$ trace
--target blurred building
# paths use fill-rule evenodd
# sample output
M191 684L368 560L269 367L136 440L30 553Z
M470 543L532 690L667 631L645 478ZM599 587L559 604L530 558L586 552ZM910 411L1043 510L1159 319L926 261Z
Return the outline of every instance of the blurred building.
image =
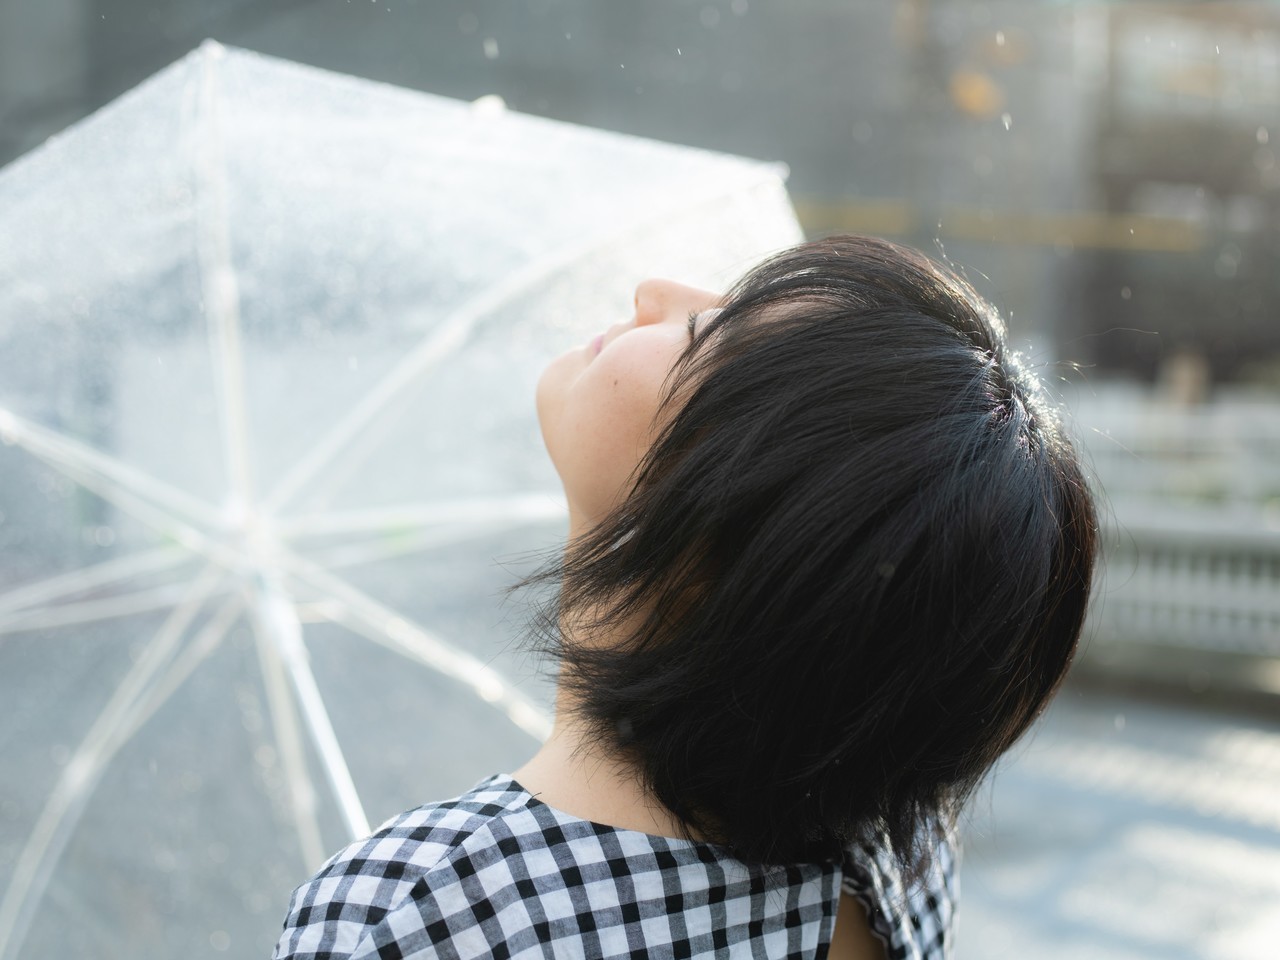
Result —
M1276 361L1280 326L1267 323L1280 305L1276 144L1280 99L1280 10L1263 3L1068 4L1017 0L839 0L657 0L642 4L602 4L579 0L364 0L346 3L153 0L49 0L0 6L0 162L17 155L185 53L206 36L288 58L466 99L496 93L518 110L787 162L801 217L813 232L847 229L897 236L951 257L1011 316L1013 336L1034 360L1075 360L1150 381L1162 375L1195 379L1280 381Z

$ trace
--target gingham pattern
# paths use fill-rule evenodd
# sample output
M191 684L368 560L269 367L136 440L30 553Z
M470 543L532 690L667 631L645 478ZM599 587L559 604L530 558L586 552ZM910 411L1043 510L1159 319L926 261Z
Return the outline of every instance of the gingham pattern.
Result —
M851 845L844 852L842 890L856 898L865 906L872 931L885 945L885 960L940 960L951 956L953 919L959 892L953 838L943 834L937 843L929 870L919 883L906 887L899 869L889 852L887 843Z
M681 958L702 957L813 958L826 956L842 881L842 866L834 863L775 867L750 867L713 845L651 836L578 819L540 803L508 776L488 778L455 800L422 806L390 820L368 839L356 842L328 861L314 878L295 891L274 960L470 960L474 958ZM947 930L951 915L950 856L929 880L938 884L906 900L892 861L870 848L851 851L843 871L845 888L862 898L892 960L934 960L947 956Z

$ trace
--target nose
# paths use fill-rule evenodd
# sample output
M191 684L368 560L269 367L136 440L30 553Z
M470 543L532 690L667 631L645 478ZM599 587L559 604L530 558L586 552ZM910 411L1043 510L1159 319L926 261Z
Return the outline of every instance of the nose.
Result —
M699 312L719 304L721 297L714 293L668 280L655 278L646 280L637 285L634 298L636 326L675 320L682 323L686 321L689 314Z

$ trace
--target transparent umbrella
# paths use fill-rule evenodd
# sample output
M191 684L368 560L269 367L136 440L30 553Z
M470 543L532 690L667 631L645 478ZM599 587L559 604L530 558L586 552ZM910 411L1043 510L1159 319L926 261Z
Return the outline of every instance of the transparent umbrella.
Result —
M544 360L625 315L634 282L655 272L714 286L799 235L777 167L513 114L489 99L466 105L208 44L0 173L0 750L0 957L261 955L271 947L289 890L335 846L403 807L450 793L517 761L547 728L542 688L509 681L519 617L498 604L502 587L529 552L552 548L563 521L553 475L538 445L531 392Z

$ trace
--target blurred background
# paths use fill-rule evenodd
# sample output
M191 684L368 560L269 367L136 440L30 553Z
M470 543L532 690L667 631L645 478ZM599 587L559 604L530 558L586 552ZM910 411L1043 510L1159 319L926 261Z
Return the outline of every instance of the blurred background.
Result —
M1280 934L1280 299L1280 3L1075 3L1040 0L654 0L629 4L566 0L218 0L4 0L0 5L0 164L17 157L210 38L313 65L466 100L496 94L516 111L786 163L794 206L807 233L867 232L902 240L955 263L1007 316L1011 342L1063 400L1105 496L1108 553L1081 665L1038 733L1004 764L969 823L959 957L1254 958L1273 956ZM226 922L211 914L195 939L227 951ZM273 928L285 899L255 906ZM491 770L459 770L458 790Z

